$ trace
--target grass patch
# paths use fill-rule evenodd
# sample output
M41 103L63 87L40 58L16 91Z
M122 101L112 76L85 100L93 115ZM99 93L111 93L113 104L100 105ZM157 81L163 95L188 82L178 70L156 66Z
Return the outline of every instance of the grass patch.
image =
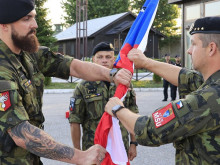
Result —
M162 82L158 83L156 83L152 81L147 80L145 81L132 81L132 83L135 89L136 88L159 88L163 86ZM78 83L52 83L49 85L45 86L45 89L74 89L77 84Z
M50 85L45 86L45 89L74 89L77 84L78 83L50 83Z
M147 80L143 81L132 81L133 87L136 88L159 88L163 86L163 83L162 82L156 83L150 80Z

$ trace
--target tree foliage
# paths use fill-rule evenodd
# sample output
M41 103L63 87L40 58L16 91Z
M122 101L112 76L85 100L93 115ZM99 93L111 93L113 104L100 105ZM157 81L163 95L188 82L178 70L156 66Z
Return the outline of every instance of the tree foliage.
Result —
M88 0L88 20L92 19L106 16L120 13L125 12L127 12L130 5L130 0ZM75 23L76 21L76 0L67 0L64 2L63 0L62 5L66 13L66 16L64 16L64 19L67 25L71 25Z
M168 0L160 0L159 3L157 13L155 19L153 23L153 27L160 31L162 33L168 37L164 40L160 42L160 47L162 47L165 45L172 43L176 42L175 41L180 39L180 35L178 34L177 33L178 28L176 19L178 18L180 13L177 5L174 5L168 4ZM139 13L140 8L141 8L145 1L146 0L136 0L132 2L132 8L137 10Z
M47 10L49 9L45 8L44 7L44 3L48 0L37 0L36 2L35 0L36 7L36 9L35 7L37 13L36 18L37 24L38 22L37 36L39 41L42 46L46 46L52 48L50 49L55 50L55 47L53 45L56 41L55 37L53 37L54 31L53 32L52 28L49 23L50 23L50 20L46 20Z

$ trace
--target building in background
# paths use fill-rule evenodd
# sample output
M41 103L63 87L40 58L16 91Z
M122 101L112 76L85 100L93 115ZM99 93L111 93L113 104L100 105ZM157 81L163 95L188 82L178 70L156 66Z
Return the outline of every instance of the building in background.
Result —
M168 0L168 3L172 4L176 4L181 5L182 11L182 37L181 42L182 40L181 47L182 65L188 68L191 68L191 59L189 55L187 55L187 51L190 45L190 39L189 30L191 25L196 19L204 17L215 16L220 16L220 0Z
M105 41L113 43L115 48L115 54L117 55L123 43L130 28L132 24L136 18L136 16L130 12L124 12L126 13L122 13L104 17L88 20L87 24L88 24L87 30L88 44L87 48L88 52L88 58L89 56L90 58L93 47L99 43L100 42ZM76 47L76 26L75 24L73 25L62 32L61 32L56 35L55 36L58 41L57 43L59 47L58 52L65 54L71 55L71 56L75 57ZM151 28L149 35L148 41L148 45L146 48L145 55L149 57L155 58L159 58L161 57L159 53L159 41L160 39L165 37L165 36L155 29ZM82 53L78 59L82 59L84 58L83 54ZM81 45L81 52L83 52L83 48Z

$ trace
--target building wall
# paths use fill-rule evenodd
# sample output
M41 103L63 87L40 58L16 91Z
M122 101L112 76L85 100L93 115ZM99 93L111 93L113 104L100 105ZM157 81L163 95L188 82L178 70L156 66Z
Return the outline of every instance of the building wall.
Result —
M181 55L181 40L178 40L180 41L174 43L170 45L168 45L164 47L161 49L159 49L159 55L161 58L164 57L165 54L171 54L169 55L173 58L177 55Z
M115 34L109 35L105 34L119 24L125 21L134 21L135 19L135 17L131 15L128 15L122 19L119 20L114 22L112 25L108 26L100 31L97 32L88 38L87 53L87 57L91 57L94 46L103 41L109 42L111 43L116 47L115 54L116 55L118 54L121 47L125 39L129 29L125 30L120 34ZM58 41L59 48L59 52L69 55L75 57L73 58L82 59L84 56L85 58L84 53L83 51L84 49L81 43L80 52L81 51L80 57L76 57L76 45L75 47L76 42L74 38L74 40ZM146 56L153 58L160 58L158 42L161 36L159 36L156 34L151 30L149 34L148 45L148 46L145 52ZM118 45L119 44L115 42L116 40L121 41L121 42L118 47L118 50L116 44ZM80 42L83 43L82 41Z

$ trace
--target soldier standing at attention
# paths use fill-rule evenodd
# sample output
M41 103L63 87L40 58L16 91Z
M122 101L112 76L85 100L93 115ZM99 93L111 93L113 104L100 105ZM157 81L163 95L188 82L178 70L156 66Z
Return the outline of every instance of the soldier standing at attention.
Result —
M174 99L174 95L172 86L173 86L170 82L165 79L163 79L163 86L164 90L163 88L164 99L161 101L167 101L168 97L168 88L170 85L171 92L170 93L172 102L173 101L174 101L176 97ZM174 64L173 63L170 59L170 55L169 54L165 54L165 57L166 63L170 64Z
M173 100L172 101L176 100L177 86L171 84L171 88L172 96ZM179 55L176 55L175 57L175 61L174 65L181 67L181 59ZM178 97L181 98L181 96Z
M70 163L85 164L100 164L106 153L105 149L99 145L95 145L86 151L82 151L64 145L57 142L45 132L43 130L44 117L42 113L42 100L44 76L52 77L51 76L68 79L69 75L93 81L101 80L108 81L113 79L110 75L110 69L90 63L82 62L71 57L53 53L47 48L43 48L39 50L39 44L36 35L37 24L35 19L36 13L34 6L34 0L0 0L0 165L39 165L43 163L39 160L41 156L47 158ZM119 82L129 86L131 78L130 72L126 70L120 70L115 76L113 81Z
M113 97L116 89L115 85L106 81L98 81L92 82L83 80L76 86L73 97L71 97L70 102L70 115L69 119L71 130L71 134L74 147L81 150L80 141L81 136L80 123L83 129L82 142L82 150L85 150L91 147L94 143L94 138L96 129L102 116L104 112L104 108L106 104L110 97ZM115 59L114 54L114 49L112 44L105 42L101 42L94 47L92 55L92 59L94 63L101 65L112 70ZM128 158L132 161L136 157L137 153L136 149L137 143L135 139L135 136L131 134L130 137L131 141L129 147L129 139L127 130L123 127L121 123L120 124L122 133L122 137L125 145L126 150L128 154ZM138 108L136 104L136 95L134 91L131 87L127 94L123 103L128 108L135 113L138 113ZM117 71L116 67L114 70Z
M142 52L136 49L131 50L128 55L128 58L134 62L137 68L145 68L166 79L180 88L180 92L182 92L186 95L185 99L177 100L170 103L166 106L158 109L150 116L141 116L133 113L125 108L120 109L120 111L115 112L118 118L131 134L135 134L139 144L147 146L157 146L173 142L176 149L176 164L193 165L220 165L220 79L220 17L206 17L204 18L197 19L190 29L191 39L191 45L187 52L191 56L193 67L196 71L187 69L172 65L151 60L145 57ZM112 111L114 106L119 105L123 106L123 103L115 97L110 99L105 108L105 109L109 114L113 115ZM200 76L199 71L202 75L202 77Z

